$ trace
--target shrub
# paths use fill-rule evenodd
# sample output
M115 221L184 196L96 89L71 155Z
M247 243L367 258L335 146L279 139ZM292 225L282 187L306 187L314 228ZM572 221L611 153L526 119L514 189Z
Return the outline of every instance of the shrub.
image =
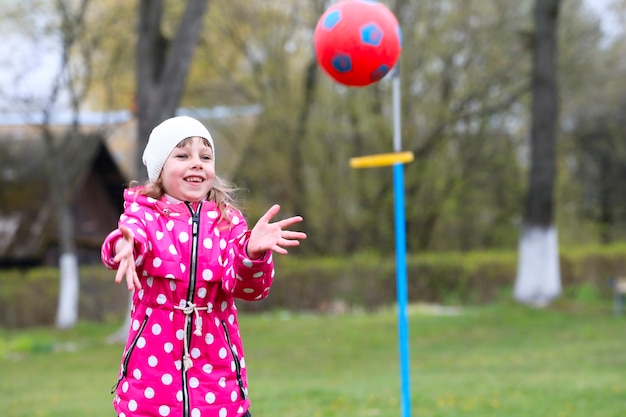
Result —
M395 257L383 257L375 253L360 253L349 257L331 257L311 258L275 256L276 276L269 298L256 302L238 302L239 310L251 312L274 310L312 311L326 313L340 313L347 309L363 309L371 311L394 304L396 300L396 272ZM510 296L517 269L517 253L513 251L483 251L466 253L456 252L411 254L407 258L407 281L409 301L448 304L485 304ZM0 270L0 327L22 327L53 324L55 315L58 292L58 270L54 268L36 268L28 270ZM565 296L582 297L611 297L611 289L608 283L610 277L626 275L626 245L614 245L579 248L561 248L561 270ZM113 284L114 273L97 264L80 268L80 302L79 313L82 320L102 322L122 319L127 310L128 295L125 286Z

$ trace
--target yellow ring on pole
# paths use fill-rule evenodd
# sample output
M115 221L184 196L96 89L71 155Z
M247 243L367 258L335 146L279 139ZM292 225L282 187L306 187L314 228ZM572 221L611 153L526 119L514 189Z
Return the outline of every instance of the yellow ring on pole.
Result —
M387 166L402 163L402 164L412 162L414 159L414 154L410 151L403 152L397 152L371 155L351 158L349 162L352 168L369 168Z

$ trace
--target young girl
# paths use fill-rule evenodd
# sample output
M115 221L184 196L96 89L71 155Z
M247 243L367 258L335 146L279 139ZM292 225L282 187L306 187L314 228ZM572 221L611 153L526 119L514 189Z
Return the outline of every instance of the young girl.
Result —
M272 253L287 254L285 247L297 246L306 234L286 229L303 220L298 216L271 223L280 208L273 205L250 231L240 211L234 207L233 191L215 175L215 150L211 136L203 124L192 118L183 116L165 120L152 131L143 155L149 178L147 185L127 189L124 193L124 212L120 217L118 229L109 234L102 246L102 261L110 269L117 269L115 283L125 279L129 290L134 290L131 324L121 363L118 381L113 388L115 409L119 417L219 417L249 416L248 388L244 355L237 317L235 298L251 301L267 298L274 276Z

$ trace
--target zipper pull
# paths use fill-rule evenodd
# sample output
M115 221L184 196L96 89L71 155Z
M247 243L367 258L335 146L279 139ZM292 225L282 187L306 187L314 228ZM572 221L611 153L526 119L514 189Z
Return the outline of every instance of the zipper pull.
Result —
M123 376L120 376L116 383L112 386L110 393L110 394L114 394L121 381L123 378Z
M194 210L191 203L187 201L185 203L187 206L192 215L192 232L193 236L197 236L198 234L199 215L201 210L202 202L199 202L196 210Z

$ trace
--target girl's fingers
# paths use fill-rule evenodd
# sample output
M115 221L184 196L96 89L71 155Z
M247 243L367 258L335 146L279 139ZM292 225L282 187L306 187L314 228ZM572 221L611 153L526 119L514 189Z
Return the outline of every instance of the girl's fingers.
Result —
M282 255L284 255L288 254L288 251L280 246L276 245L272 248L272 251Z
M275 246L286 246L291 247L300 245L300 241L297 239L288 239L284 237L283 237L278 240L278 241Z
M277 224L282 228L280 229L284 229L292 225L303 221L303 218L300 216L296 216L288 218L287 218L280 221L275 224Z
M135 268L134 259L133 261L132 256L122 256L115 276L115 283L120 283L124 277L125 279L128 290L131 291L135 289L141 289L141 285L137 274Z
M302 232L290 231L287 230L282 232L282 238L285 239L289 240L298 239L306 239L307 237L306 233Z
M272 205L267 211L259 220L259 222L262 222L269 223L272 218L279 212L280 208L281 207L277 204Z
M131 291L135 288L135 279L133 276L133 275L132 271L128 270L126 274L126 278L127 286L128 290Z
M121 282L122 278L125 274L125 269L124 269L122 264L120 262L120 265L117 270L116 272L115 279L115 283L119 283L118 284Z
M132 271L133 285L134 283L133 287L137 290L140 290L142 287L135 269L133 266L131 273Z

